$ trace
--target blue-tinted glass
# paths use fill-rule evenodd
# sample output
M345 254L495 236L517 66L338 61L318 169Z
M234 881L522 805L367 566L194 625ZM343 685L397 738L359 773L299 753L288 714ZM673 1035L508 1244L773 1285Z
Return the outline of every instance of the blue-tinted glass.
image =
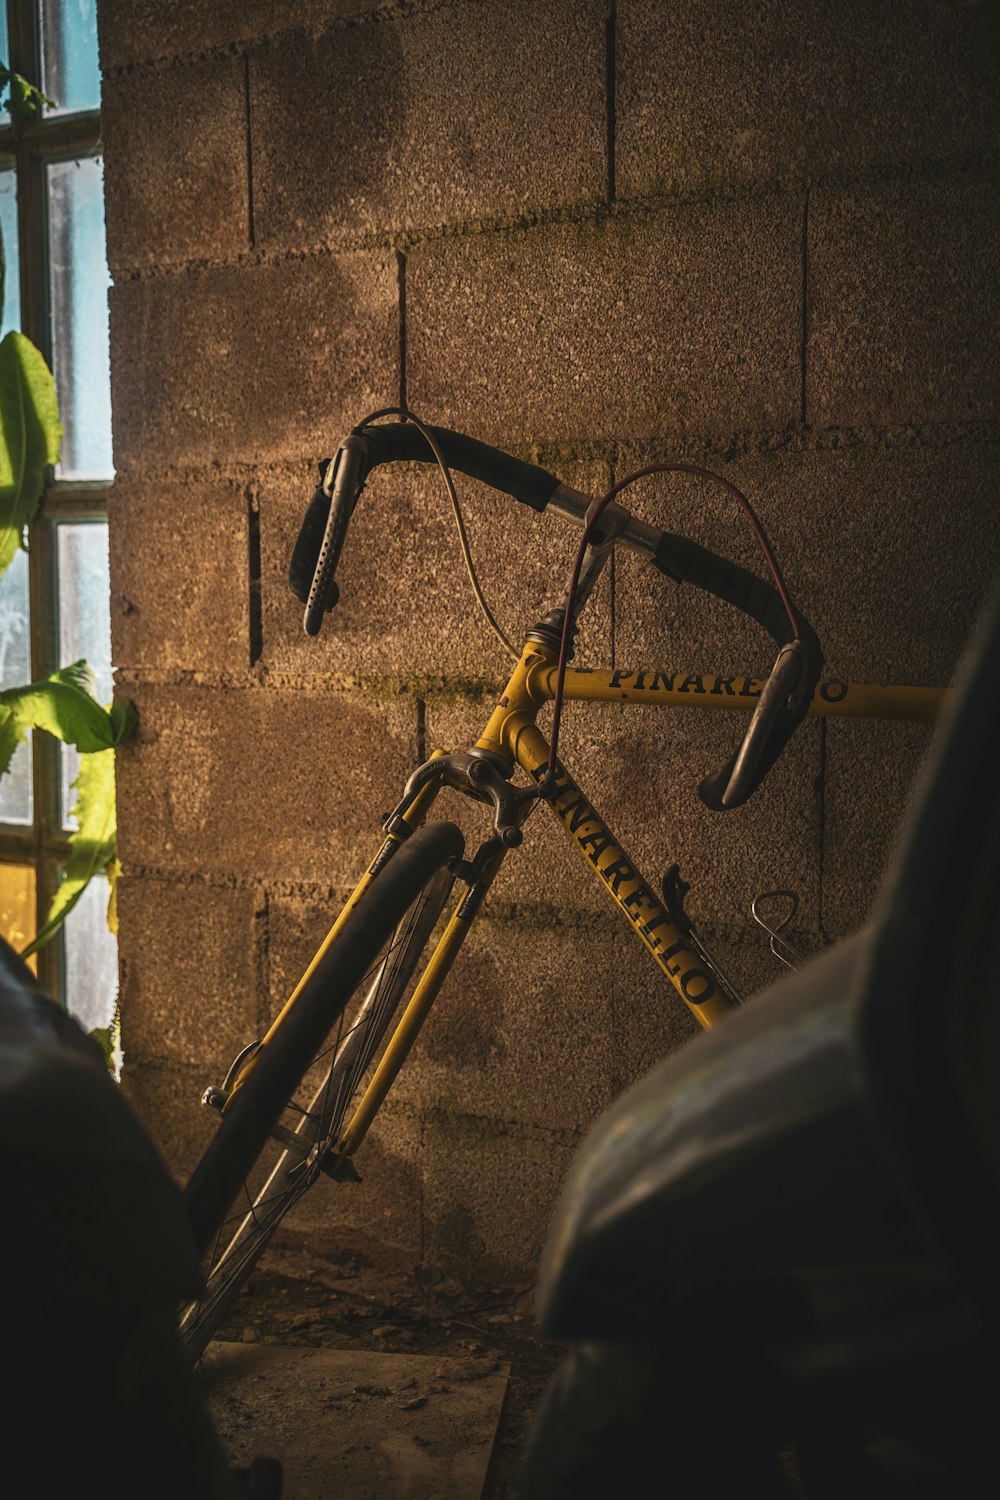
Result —
M5 4L0 4L0 61L9 68L10 63L9 54L7 17ZM9 95L9 90L5 89L2 91L3 105L0 109L0 124L8 124L9 112L6 107L6 101Z
M14 169L0 167L0 238L2 242L4 273L4 286L2 302L2 325L0 335L20 327L19 264L16 180Z
M110 586L107 524L103 522L67 522L59 525L57 531L57 562L60 666L85 658L94 670L97 681L97 698L103 704L109 703L113 693L110 634ZM70 817L75 800L72 784L78 772L79 756L73 748L63 746L62 751L62 821L64 827L75 827L75 820Z
M99 66L96 18L96 0L42 0L40 8L42 55L43 92L54 101L54 107L47 107L47 113L65 113L96 109L100 106L101 75Z
M117 943L107 924L108 882L102 875L93 879L67 918L64 928L66 988L66 1006L87 1032L108 1025L113 1018L118 988Z
M56 471L59 479L111 479L112 473L108 292L110 281L106 258L102 159L96 156L48 164L47 173L49 215L53 369L63 425L62 460Z
M0 580L0 690L26 684L31 681L28 588L28 559L25 551L19 549ZM19 824L31 824L33 815L32 798L30 736L28 742L18 747L7 771L0 779L0 821Z

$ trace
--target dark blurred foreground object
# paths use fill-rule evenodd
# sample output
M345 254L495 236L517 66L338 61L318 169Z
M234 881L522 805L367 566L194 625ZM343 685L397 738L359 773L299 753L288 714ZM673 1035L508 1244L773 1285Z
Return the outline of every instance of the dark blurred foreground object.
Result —
M130 1106L110 1077L101 1049L44 992L22 960L0 938L0 1164L7 1205L0 1240L3 1390L0 1494L48 1497L93 1493L105 1500L237 1500L248 1495L274 1500L280 1495L280 1466L264 1460L247 1473L230 1470L180 1347L176 1327L178 1306L201 1288L201 1271L180 1194Z
M522 1500L667 1492L675 1499L804 1494L811 1500L879 1500L986 1493L997 1486L996 1418L1000 1353L997 1264L1000 1242L1000 597L996 594L962 670L959 699L938 737L871 923L692 1042L626 1093L597 1124L578 1153L550 1230L538 1297L542 1332L572 1347L538 1414L522 1470Z

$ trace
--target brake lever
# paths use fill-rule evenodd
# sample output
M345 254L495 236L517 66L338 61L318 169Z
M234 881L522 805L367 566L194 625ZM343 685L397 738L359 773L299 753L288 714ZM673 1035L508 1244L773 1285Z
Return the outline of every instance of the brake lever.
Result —
M304 612L303 625L306 635L315 636L319 632L324 614L335 606L339 598L339 590L334 578L348 524L362 490L368 447L364 440L353 433L342 445L324 475L322 490L331 496L330 508Z
M721 800L724 808L734 805L742 799L754 777L777 716L786 705L793 713L801 709L802 695L807 679L804 642L796 639L781 648L770 675L762 691Z

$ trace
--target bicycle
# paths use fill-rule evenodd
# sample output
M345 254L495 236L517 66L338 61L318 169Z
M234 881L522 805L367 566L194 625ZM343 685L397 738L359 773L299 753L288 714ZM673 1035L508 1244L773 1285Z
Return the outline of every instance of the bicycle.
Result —
M435 753L412 773L395 808L384 819L381 845L299 983L264 1037L239 1053L222 1085L209 1087L202 1101L219 1115L219 1126L184 1190L195 1238L208 1263L206 1293L182 1312L182 1336L193 1359L201 1354L283 1217L321 1175L340 1181L358 1178L352 1161L410 1050L507 854L522 842L524 821L539 804L547 804L674 992L704 1029L714 1026L743 1000L714 959L684 909L685 886L673 866L658 896L557 755L562 704L567 701L711 707L750 713L750 725L728 764L698 787L703 802L720 813L742 805L768 773L806 713L932 720L941 709L946 689L877 687L820 680L823 657L817 636L791 601L768 541L747 500L729 481L691 464L657 465L622 480L596 501L539 468L471 438L424 424L402 409L389 407L366 418L320 468L321 476L293 552L288 580L305 608L304 629L313 636L340 596L335 576L351 516L371 472L388 462L438 463L451 497L472 586L482 611L517 663L482 732L469 749ZM631 548L669 578L694 583L753 617L779 646L768 678L569 667L572 640L583 609L615 547ZM478 587L450 469L480 480L539 512L552 510L583 528L568 597L531 626L519 651L501 633ZM766 555L772 583L682 537L662 531L631 515L616 497L634 479L656 471L686 471L722 485L747 511ZM489 808L493 829L469 859L457 825L428 819L433 803L445 786ZM548 702L554 705L549 741L535 722Z

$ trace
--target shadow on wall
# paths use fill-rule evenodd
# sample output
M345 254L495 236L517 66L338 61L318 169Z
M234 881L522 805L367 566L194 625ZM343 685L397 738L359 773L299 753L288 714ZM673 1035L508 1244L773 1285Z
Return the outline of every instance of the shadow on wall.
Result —
M408 118L405 100L405 80L398 26L390 23L336 29L316 41L307 35L272 43L258 51L250 76L253 116L268 118L267 134L254 133L253 171L268 209L263 231L273 236L293 225L302 229L302 176L312 174L327 206L314 203L308 211L307 234L319 239L336 238L349 225L374 226L380 216L377 205L387 197L384 180L400 177L408 132L421 124ZM313 88L324 91L320 142L310 143L312 113L308 98ZM289 79L300 79L302 88L289 89ZM298 145L290 155L288 142Z

